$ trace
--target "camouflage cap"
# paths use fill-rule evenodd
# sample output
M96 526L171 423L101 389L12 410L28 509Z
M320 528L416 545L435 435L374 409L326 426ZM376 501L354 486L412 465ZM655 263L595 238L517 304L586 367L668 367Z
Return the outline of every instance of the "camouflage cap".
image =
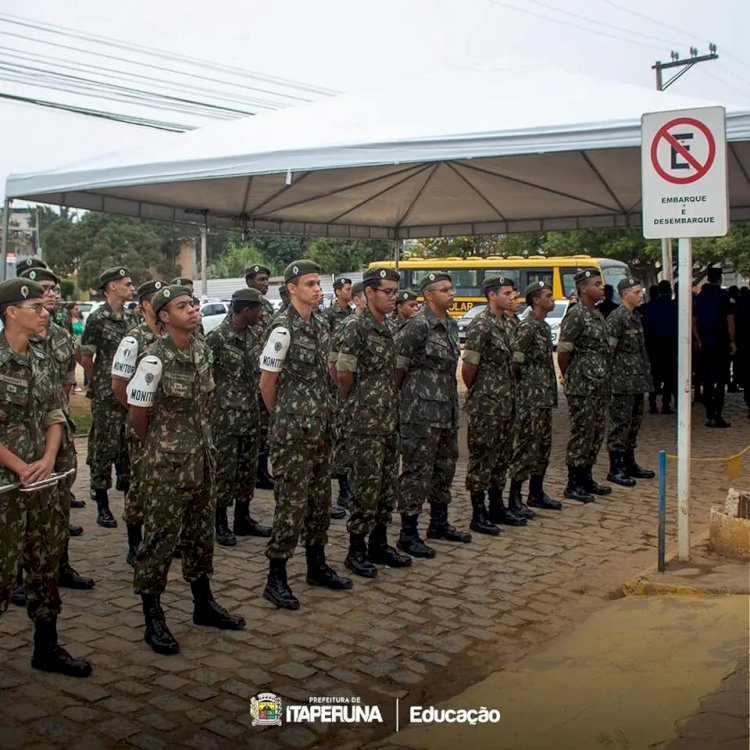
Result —
M420 289L424 292L425 288L430 285L442 281L450 281L452 284L452 278L448 273L441 271L433 271L435 272L430 272L423 277L420 282Z
M372 267L374 268L369 268L364 272L362 281L365 286L381 282L387 280L399 282L400 278L399 273L393 269L380 267Z
M130 273L128 269L119 265L118 267L113 267L106 270L99 276L99 284L100 288L104 288L109 282L121 280L130 277Z
M618 292L622 292L633 287L641 285L639 281L633 277L625 277L618 282L617 287Z
M25 269L18 274L19 278L25 278L36 282L45 281L51 281L59 285L59 277L52 271L47 268L36 267L36 268Z
M527 300L530 295L535 293L540 292L546 289L550 289L552 288L550 284L546 282L542 281L537 281L532 283L527 286L525 291L524 296Z
M251 277L255 275L260 273L264 273L270 276L272 271L267 267L261 264L255 264L251 266L248 266L245 270L245 278Z
M334 281L333 285L333 289L338 290L342 289L344 285L352 283L350 278L344 277L339 277Z
M151 302L152 310L156 316L168 303L181 296L186 296L192 298L191 292L185 287L181 285L169 285L160 289L153 297Z
M239 302L247 302L256 304L260 304L263 298L259 290L252 288L246 288L237 290L233 293L231 298L232 302L238 301Z
M360 281L353 284L351 290L353 296L361 295L364 290L364 282Z
M502 276L491 276L484 279L481 286L481 290L485 295L488 291L498 289L504 286L508 286L515 287L515 283L514 278Z
M601 273L598 269L594 268L585 268L587 269L582 269L577 272L574 277L574 282L577 284L582 282L587 281L592 278L601 277Z
M409 289L399 290L397 294L396 301L396 305L409 301L416 301L418 298L418 294L416 291Z
M42 259L34 257L27 257L17 263L17 275L20 275L21 270L26 270L36 268L47 268L47 265Z
M193 287L194 283L192 279L185 277L177 277L171 281L169 285L188 286Z
M42 286L31 280L24 278L16 278L0 282L0 305L12 304L29 299L36 299L44 297L45 290Z
M137 287L137 295L139 300L149 294L155 293L165 286L164 282L160 280L149 280Z
M300 259L292 262L285 268L283 276L286 283L303 275L314 273L320 274L320 268L317 264L310 260L304 259Z

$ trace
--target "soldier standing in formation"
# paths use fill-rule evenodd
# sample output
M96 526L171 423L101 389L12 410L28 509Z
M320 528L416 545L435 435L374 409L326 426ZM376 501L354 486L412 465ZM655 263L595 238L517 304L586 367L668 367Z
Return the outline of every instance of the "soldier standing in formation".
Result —
M364 284L360 281L352 285L351 293L352 295L351 299L355 313L361 313L366 305L366 299L364 293Z
M425 303L421 310L409 320L398 336L397 379L401 387L400 428L402 467L399 483L399 509L402 521L401 532L397 546L409 555L424 558L434 558L437 552L423 542L418 533L418 518L425 500L430 502L431 518L427 533L428 538L467 543L471 541L471 534L458 530L448 522L448 508L458 455L458 401L456 371L459 355L458 325L449 314L454 295L451 276L445 273L431 272L422 279L421 288Z
M167 626L160 598L166 586L171 559L179 537L182 544L182 575L190 584L194 602L193 623L224 629L242 629L246 624L242 617L230 615L212 596L209 579L213 571L215 499L212 488L215 458L208 420L208 400L214 386L208 348L194 334L201 320L188 289L180 286L166 286L153 296L152 309L165 331L148 349L128 387L129 420L135 432L144 442L146 476L159 478L159 485L148 494L144 510L144 538L137 555L134 577L134 591L142 597L146 628L145 641L159 654L173 654L179 652L179 645Z
M330 306L323 311L323 316L328 322L332 334L340 323L353 313L350 303L352 299L352 283L349 278L341 277L335 280L333 284L334 296Z
M117 523L109 508L108 489L112 486L111 467L115 465L117 474L116 489L127 493L129 486L129 470L125 440L126 411L117 400L111 390L111 371L113 359L121 340L129 330L137 325L137 320L124 306L132 297L135 290L128 269L116 266L103 272L99 278L106 302L90 314L83 332L80 345L81 363L88 378L92 402L92 422L89 434L87 462L90 467L91 489L98 508L97 523L105 528L115 528Z
M212 353L215 387L211 394L209 414L213 439L217 453L216 482L217 499L216 512L216 542L223 546L236 545L235 535L269 537L271 531L250 517L248 509L254 493L260 439L258 395L259 381L259 361L264 332L259 325L262 295L255 288L237 290L232 296L230 313L221 324L207 335L206 343ZM226 509L235 504L233 532L229 528Z
M574 276L579 302L569 310L562 323L558 348L558 363L562 376L569 407L571 433L567 449L568 483L563 496L584 503L595 501L593 495L609 495L612 488L594 482L592 471L604 436L611 386L612 359L605 319L595 306L603 297L603 282L598 269L583 269Z
M644 414L644 394L652 391L653 385L641 316L635 312L642 301L642 289L640 283L630 276L619 281L617 289L622 303L608 317L606 323L610 346L614 355L612 371L608 449L610 460L610 470L606 479L622 486L630 487L635 485L638 478L649 479L655 476L654 472L644 469L637 464L635 454L638 433Z
M28 614L34 625L34 647L31 665L36 669L80 677L92 674L89 662L74 659L58 642L57 619L61 609L57 580L57 573L68 536L68 518L62 510L55 483L26 494L20 488L48 479L53 470L62 435L61 425L66 421L60 402L54 369L45 364L46 354L43 346L32 343L31 338L44 337L48 314L43 303L44 289L32 280L18 278L0 283L0 316L5 328L0 334L0 401L3 407L0 413L0 486L11 487L3 493L3 510L0 514L0 614L6 610L18 567L22 563L27 573L25 582Z
M543 281L531 283L525 290L525 299L530 308L530 313L516 328L513 343L513 370L516 381L515 399L516 411L515 421L516 427L515 441L510 465L511 489L529 479L527 505L545 510L561 510L562 504L548 496L544 490L544 478L550 459L552 436L552 409L557 406L557 385L553 359L553 349L550 331L545 321L547 316L554 308L555 303L551 287Z
M165 285L160 280L150 280L139 286L136 292L145 321L129 331L121 341L112 363L111 378L111 390L123 408L127 409L127 385L134 375L137 365L145 355L147 350L162 334L152 307L153 296ZM127 563L134 567L138 549L142 541L143 516L145 497L149 490L148 476L144 474L144 462L143 443L128 423L126 429L126 444L131 473L130 486L125 497L123 519L126 523L128 543Z
M290 306L273 319L261 359L260 392L271 415L270 438L271 460L274 467L276 503L271 537L266 552L271 565L263 596L280 608L299 609L299 603L287 582L286 566L303 532L306 549L308 583L335 589L351 589L351 579L339 577L326 563L324 551L330 519L330 482L329 463L330 441L330 379L327 360L330 347L330 332L327 324L314 310L320 295L319 267L311 261L302 259L289 264L284 273L284 282L290 294Z
M387 530L396 504L399 460L398 437L398 419L399 397L395 374L397 354L394 340L395 328L389 318L393 310L398 287L399 274L390 269L372 268L365 272L363 280L367 305L361 315L350 316L340 327L336 371L343 398L341 416L344 443L356 446L348 465L353 491L352 511L347 526L350 536L350 544L345 566L356 574L365 577L374 577L377 573L376 563L398 568L411 565L411 558L400 554L387 543ZM365 540L369 533L369 546Z
M408 289L398 291L396 300L395 319L398 332L404 327L406 323L419 309L418 295L415 291Z
M506 313L512 309L515 291L512 279L504 277L486 277L482 284L482 291L488 301L486 308L471 321L467 332L461 373L468 391L467 398L469 462L466 477L466 486L470 493L473 514L470 529L478 533L496 535L501 531L495 524L526 525L527 517L518 498L505 510L502 495L512 444L514 408L514 381L511 368L512 352L512 329ZM489 518L485 501L485 492L489 494Z

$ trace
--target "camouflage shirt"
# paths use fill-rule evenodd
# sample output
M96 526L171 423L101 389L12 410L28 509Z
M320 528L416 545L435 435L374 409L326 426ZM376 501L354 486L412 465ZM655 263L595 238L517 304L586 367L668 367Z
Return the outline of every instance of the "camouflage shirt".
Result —
M43 344L30 342L27 353L21 354L13 351L8 343L4 332L0 332L0 443L10 451L27 463L40 459L45 452L45 430L52 425L65 423L65 419L59 398L59 386L55 369L46 362L47 354ZM0 466L0 485L18 482L18 477L11 470Z
M641 393L650 392L653 388L649 360L646 348L642 322L639 315L621 305L608 316L606 323L610 346L614 351L614 359L612 373L612 393Z
M332 335L336 330L348 317L352 315L354 311L349 307L342 308L338 302L335 299L332 304L321 313L330 327Z
M467 410L470 416L494 420L510 420L513 416L515 383L511 369L512 355L512 324L505 316L499 317L488 305L481 313L472 319L468 328L463 355L464 362L478 367L476 379L467 395Z
M338 356L336 364L338 372L354 372L354 382L349 398L344 399L339 421L347 432L366 432L372 434L389 434L397 431L399 398L395 377L397 354L394 339L395 329L392 321L386 319L381 325L367 307L360 315L349 316L338 328L335 335L338 339Z
M553 352L551 332L546 322L537 319L533 314L529 314L514 330L513 343L513 361L521 365L521 377L516 386L516 402L519 408L524 410L550 408L558 405L557 382L553 360Z
M258 325L261 331L265 331L276 313L272 303L263 296L261 299L261 313L259 317L257 325Z
M270 323L269 332L278 326L286 328L290 335L290 345L277 381L276 403L271 415L271 439L280 442L307 437L314 439L324 438L328 433L331 409L330 390L331 381L327 363L330 346L330 335L328 323L319 314L313 314L309 322L305 322L291 304L286 310L277 314Z
M436 317L426 304L420 311L411 318L397 336L397 346L398 354L397 367L407 371L401 390L401 422L425 424L440 428L455 428L458 424L458 404L456 370L460 351L457 324L449 314L443 320Z
M124 309L120 317L116 317L108 305L104 304L88 316L80 342L80 351L84 354L94 355L94 373L91 383L94 398L105 398L111 396L111 370L113 359L122 338L139 323L132 312Z
M584 396L599 392L609 392L612 362L605 319L599 311L590 309L580 302L569 309L562 323L558 348L558 352L568 352L572 355L565 377L565 394L572 396Z
M212 354L215 386L210 399L210 418L212 427L237 435L252 434L258 430L259 410L258 393L260 372L259 363L262 346L262 330L258 324L237 332L231 318L227 318L206 336L206 343Z

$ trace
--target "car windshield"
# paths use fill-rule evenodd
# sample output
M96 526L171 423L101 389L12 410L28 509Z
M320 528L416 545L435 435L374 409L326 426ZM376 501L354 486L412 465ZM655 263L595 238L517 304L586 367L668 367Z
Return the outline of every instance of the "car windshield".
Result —
M562 318L564 314L567 307L567 302L556 302L554 308L547 316L547 318Z
M463 317L467 319L472 318L481 313L485 309L486 305L482 304L478 305L475 305L469 310L467 312Z

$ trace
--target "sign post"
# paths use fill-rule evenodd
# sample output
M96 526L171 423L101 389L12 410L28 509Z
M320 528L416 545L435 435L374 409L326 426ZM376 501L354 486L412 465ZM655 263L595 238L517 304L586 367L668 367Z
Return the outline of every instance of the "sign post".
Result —
M691 428L692 280L692 237L722 237L729 229L725 125L725 110L721 106L696 109L645 114L642 118L642 140L641 147L643 234L648 239L678 238L678 366L677 399L678 424L677 505L678 558L684 561L689 560L690 544L689 529Z

